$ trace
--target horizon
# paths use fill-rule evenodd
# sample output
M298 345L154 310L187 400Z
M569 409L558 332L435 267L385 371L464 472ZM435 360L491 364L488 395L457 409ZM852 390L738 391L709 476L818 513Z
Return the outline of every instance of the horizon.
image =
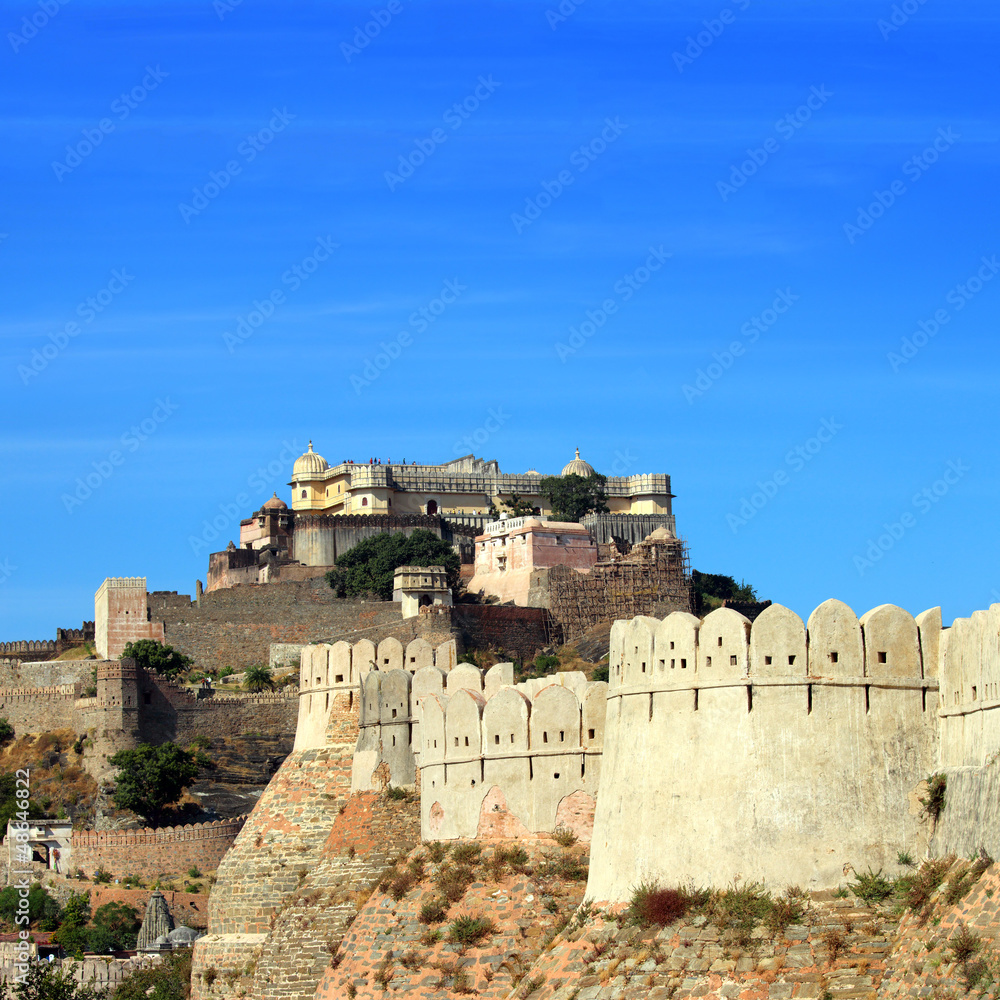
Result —
M146 576L149 589L193 594L208 562L274 491L288 504L291 466L308 441L333 464L346 455L448 461L472 453L508 471L562 469L576 449L602 474L667 473L693 568L739 579L803 617L832 596L859 615L886 602L916 613L941 605L945 624L1000 600L995 443L998 302L996 53L999 14L983 0L903 11L890 0L800 5L783 0L684 1L665 10L647 0L485 0L479 5L208 0L52 0L56 13L20 0L0 16L2 105L10 137L0 159L8 199L0 212L2 481L10 512L0 548L0 641L48 639L93 617L93 595L105 577ZM227 520L213 541L201 536L218 516Z

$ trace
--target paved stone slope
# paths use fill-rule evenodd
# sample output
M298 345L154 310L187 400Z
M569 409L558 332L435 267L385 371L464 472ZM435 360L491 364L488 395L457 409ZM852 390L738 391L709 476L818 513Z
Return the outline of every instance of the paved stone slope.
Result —
M442 891L437 881L442 874L457 869L456 851L461 858L462 843L450 845L450 854L439 863L432 863L429 844L415 850L406 865L398 865L396 873L424 871L397 901L390 890L391 876L372 894L345 936L315 994L317 1000L336 1000L355 996L361 1000L382 1000L385 996L402 995L409 1000L441 1000L471 994L487 1000L498 1000L527 985L526 975L532 962L581 902L585 887L586 859L580 846L568 850L549 841L522 842L527 854L523 864L494 873L491 861L498 846L497 841L485 846L478 861L470 862L473 879L457 902L447 905L444 919L421 924L420 917L423 904L440 899ZM466 948L450 939L449 927L459 915L488 917L496 927L477 944Z

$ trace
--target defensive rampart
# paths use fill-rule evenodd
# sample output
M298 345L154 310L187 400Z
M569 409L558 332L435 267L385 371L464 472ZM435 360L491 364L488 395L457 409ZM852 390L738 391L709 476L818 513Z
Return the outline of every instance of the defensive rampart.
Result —
M32 688L0 688L0 717L5 717L18 733L43 731L39 726L40 720L44 720L44 730L72 728L74 719L74 707L80 692L80 684Z
M677 612L660 621L643 616L613 625L603 781L598 801L588 896L620 901L645 877L676 884L723 885L738 877L815 888L843 882L845 868L888 867L902 850L919 857L926 848L928 828L919 815L918 788L937 764L937 648L940 635L940 609L925 612L916 619L897 607L883 604L858 620L848 606L831 599L814 611L806 627L791 610L772 604L752 623L731 609L718 609L702 620Z
M461 664L447 675L427 666L413 676L412 695L419 723L414 745L419 748L422 838L429 840L528 836L565 826L573 830L581 840L590 840L595 801L601 774L607 684L588 682L582 673L562 673L514 686L512 664L498 664L485 673L471 665Z
M72 857L74 869L81 868L88 876L101 867L115 876L136 875L145 878L155 878L160 875L182 873L195 866L204 871L216 869L245 823L246 816L234 819L202 824L152 829L117 831L74 831L72 835Z

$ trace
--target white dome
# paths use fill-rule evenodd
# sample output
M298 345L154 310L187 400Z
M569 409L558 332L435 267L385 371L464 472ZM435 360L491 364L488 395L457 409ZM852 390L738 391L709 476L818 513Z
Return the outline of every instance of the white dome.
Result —
M312 443L310 439L307 452L296 460L293 467L293 479L307 478L311 475L322 473L329 469L329 465L323 457L313 451Z
M576 448L575 459L569 462L562 470L561 475L566 476L571 474L587 478L596 474L594 468L588 463L580 458L579 448Z

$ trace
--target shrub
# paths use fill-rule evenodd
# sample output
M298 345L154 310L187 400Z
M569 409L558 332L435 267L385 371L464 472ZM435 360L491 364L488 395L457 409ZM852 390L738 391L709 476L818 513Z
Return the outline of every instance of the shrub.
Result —
M449 928L449 939L464 947L472 946L488 935L494 932L495 926L489 918L466 915L460 915L452 923Z
M439 923L445 920L447 905L447 899L433 898L424 902L421 908L419 919L420 923L425 924Z
M684 916L690 905L690 900L686 893L678 889L662 888L651 882L642 882L632 890L632 896L627 912L627 919L644 927L652 925L664 926L674 922Z
M764 923L772 937L782 934L790 924L798 923L802 919L804 912L801 891L790 887L783 896L773 900L764 918Z
M460 864L474 865L479 862L482 849L481 844L474 842L470 842L456 845L452 851L452 856L454 860Z
M93 875L93 882L99 884L104 884L112 882L112 874L102 866L95 871Z
M557 843L566 848L571 847L578 839L575 833L567 827L560 825L554 829L553 836Z
M569 854L560 858L551 860L540 866L537 871L537 875L542 878L557 878L564 881L585 881L588 876L588 866Z
M464 970L456 970L453 975L452 980L452 991L459 994L470 994L474 992L468 973Z
M912 856L909 852L901 850L897 852L897 864L903 867L912 868L916 866Z
M448 901L453 903L459 901L464 895L468 887L475 879L472 869L463 865L449 865L440 869L435 879L435 883Z
M404 801L408 799L408 793L402 788L389 785L386 789L386 795L389 800L394 801Z
M942 883L952 862L950 858L932 859L926 862L914 874L897 879L897 888L906 906L914 912L923 911L929 902L931 896Z
M410 859L408 863L408 867L415 880L419 881L423 879L425 875L425 861L423 855L417 855Z
M399 902L413 886L416 881L411 871L405 869L401 871L395 870L390 877L388 884L388 892L394 901Z
M591 680L595 682L601 681L605 682L609 682L609 664L601 664L594 669L591 676Z
M920 799L924 814L931 819L932 823L936 823L945 805L947 781L946 775L942 773L937 773L930 776L927 780L927 791L926 796Z
M836 962L839 955L844 951L846 944L845 938L842 932L837 929L830 929L824 933L823 938L827 948L828 954L828 959L831 965Z
M202 978L204 983L207 988L211 989L213 983L218 977L218 972L214 966L210 966L203 971Z
M427 947L431 947L442 939L443 935L442 931L438 929L430 930L430 929L422 935L420 940L423 945Z
M960 923L957 931L950 943L954 961L962 963L966 962L981 948L981 941L978 935L968 929L964 923Z
M450 845L436 841L428 844L428 855L432 863L441 863L450 850Z
M871 905L882 902L893 894L895 890L893 882L882 874L881 868L875 873L870 867L865 874L855 872L855 881L850 887L855 896L867 905Z
M962 981L967 991L974 989L981 984L985 985L985 981L991 977L992 971L988 962L981 958L974 961L968 961L963 964L961 974Z
M15 737L15 732L14 727L9 723L8 718L4 717L0 719L0 744L8 742Z
M189 868L187 873L189 877L193 879L202 876L202 873L195 864Z

